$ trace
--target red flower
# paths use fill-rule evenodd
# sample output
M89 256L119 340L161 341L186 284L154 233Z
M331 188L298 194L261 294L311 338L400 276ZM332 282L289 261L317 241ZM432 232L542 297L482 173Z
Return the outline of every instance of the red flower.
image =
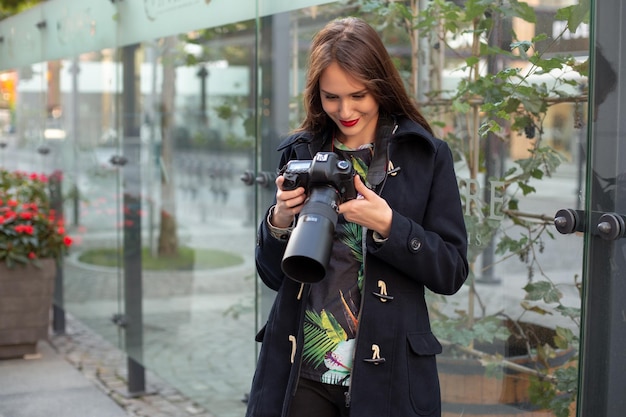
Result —
M30 235L33 235L34 230L33 226L29 225L17 225L13 228L16 232Z
M0 234L1 246L5 249L0 251L0 263L10 264L16 262L22 263L37 262L37 259L63 256L69 246L73 244L73 239L65 235L66 231L61 213L55 213L50 206L50 200L46 184L50 179L44 175L21 172L9 172L0 168Z
M24 220L31 220L33 217L33 213L29 212L21 212L19 215L20 218Z

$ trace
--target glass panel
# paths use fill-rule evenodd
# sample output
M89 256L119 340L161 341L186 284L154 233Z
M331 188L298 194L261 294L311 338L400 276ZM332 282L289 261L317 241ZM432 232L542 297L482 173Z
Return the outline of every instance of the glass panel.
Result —
M121 346L119 328L112 322L122 315L122 271L121 234L122 228L120 167L112 163L114 157L121 155L117 110L120 91L120 67L115 49L106 49L59 61L61 123L66 134L63 153L65 210L66 223L72 232L74 243L65 261L64 274L64 287L62 304L65 310L116 346Z
M231 25L163 38L142 45L137 54L140 58L141 110L141 207L143 302L143 352L128 350L129 354L177 388L185 395L216 416L242 416L246 407L242 400L248 389L254 367L255 301L255 274L253 258L256 228L254 218L254 187L248 186L238 179L246 171L254 171L255 102L253 89L255 32L254 20Z
M562 236L553 232L554 213L563 208L581 208L583 191L587 83L585 66L589 53L588 24L578 19L589 11L568 1L541 2L529 1L528 6L489 8L468 2L460 10L450 2L434 2L422 12L421 30L428 30L428 44L440 47L429 51L435 72L426 71L433 93L426 94L424 108L432 121L440 121L439 135L449 142L458 159L457 170L469 234L471 273L466 286L453 297L431 297L432 328L444 345L444 353L438 357L444 415L509 415L525 410L531 415L570 415L575 411L580 322L583 239L577 235ZM421 87L424 81L418 68L416 80Z
M261 102L272 105L262 119L262 171L276 169L276 131L283 134L302 120L300 98L310 39L329 19L347 14L361 16L377 27L414 96L420 99L423 110L439 135L449 143L457 159L457 173L467 216L472 272L466 286L452 298L429 295L433 329L446 348L438 358L445 416L507 415L527 411L528 415L567 415L575 410L580 323L583 240L579 235L562 236L553 230L554 213L563 208L579 209L583 206L586 138L587 80L585 66L589 53L589 28L580 18L589 11L572 1L530 2L493 10L475 2L430 1L408 25L405 16L418 14L420 2L377 3L354 1L328 4L262 20L260 48L272 39L274 59L271 64L262 62ZM290 92L283 92L269 71L280 72L287 65ZM261 194L260 212L266 208L273 194L273 189ZM288 122L274 114L283 110L291 102ZM282 40L272 38L272 25L282 28ZM280 42L291 38L287 46Z
M442 298L429 294L433 328L447 350L438 358L445 415L507 415L523 409L538 415L546 408L560 416L574 406L570 393L575 393L583 244L579 235L561 236L550 227L557 209L583 207L586 137L586 61L588 54L587 2L570 0L507 2L504 10L480 9L487 2L437 1L378 2L350 0L319 5L304 0L292 2L257 2L257 7L219 9L219 2L141 3L108 2L74 11L68 6L49 12L48 42L61 41L50 53L63 59L31 64L30 50L39 49L35 15L14 32L6 28L3 55L13 51L20 68L0 73L0 126L2 130L0 163L12 169L63 169L66 218L76 241L65 266L64 308L216 416L242 416L256 358L255 331L264 321L275 293L257 285L253 260L256 226L274 196L273 180L280 155L275 150L281 136L298 126L303 116L301 97L311 37L331 18L358 14L377 27L410 89L440 137L449 142L457 159L457 174L466 209L473 271L467 285L455 296ZM519 338L525 343L549 335L530 351L514 350L509 334L532 329ZM101 49L131 43L134 68L124 76L123 49ZM121 26L112 14L145 18L141 25ZM139 334L123 330L128 317L139 320ZM128 283L141 284L141 303L129 293ZM551 359L546 379L544 365L537 355ZM94 50L71 58L66 52ZM176 13L176 27L165 23ZM130 243L143 251L140 258ZM549 329L538 333L537 323ZM243 175L253 186L238 180Z
M599 415L614 417L622 415L626 404L622 388L626 383L626 358L623 354L626 334L623 330L625 317L623 296L626 292L626 241L624 237L626 213L626 197L624 193L626 176L626 127L623 115L623 109L626 102L626 91L620 78L626 64L624 60L626 45L622 36L615 36L615 33L623 33L626 20L626 10L623 2L615 0L591 1L593 30L590 96L590 131L588 187L587 191L585 273L582 355L581 363L579 416Z

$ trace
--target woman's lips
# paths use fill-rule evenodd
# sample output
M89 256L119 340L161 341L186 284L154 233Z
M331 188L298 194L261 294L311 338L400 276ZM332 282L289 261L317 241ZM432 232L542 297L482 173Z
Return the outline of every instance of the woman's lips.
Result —
M345 121L341 120L340 122L343 126L347 127L351 127L357 124L359 120L360 119L354 119L356 120Z

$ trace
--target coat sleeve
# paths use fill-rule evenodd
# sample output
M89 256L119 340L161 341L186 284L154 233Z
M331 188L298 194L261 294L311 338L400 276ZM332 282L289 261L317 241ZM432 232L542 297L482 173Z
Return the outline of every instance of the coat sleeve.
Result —
M288 240L275 238L270 232L267 222L267 217L269 213L269 207L265 213L261 221L258 229L255 253L255 260L257 271L263 283L271 289L278 291L284 279L286 279L286 275L282 272L281 265L282 258L286 248ZM291 150L283 148L283 153L280 160L279 168L288 162ZM276 204L275 197L272 205Z
M287 245L287 239L278 239L271 235L266 221L269 210L267 210L258 230L255 254L255 259L257 271L262 281L270 288L277 291L286 277L282 271L281 266L282 257Z
M419 222L401 214L392 207L393 213L391 229L388 240L382 244L373 242L372 233L368 233L368 253L393 266L411 279L418 281L434 292L447 295L456 293L462 286L468 275L467 246L467 235L453 161L452 153L446 143L442 141L435 154L433 178L423 219Z

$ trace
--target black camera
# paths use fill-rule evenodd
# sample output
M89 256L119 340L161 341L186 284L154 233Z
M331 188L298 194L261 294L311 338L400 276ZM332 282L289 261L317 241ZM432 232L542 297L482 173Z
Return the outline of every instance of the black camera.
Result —
M284 273L291 278L299 282L308 283L318 282L324 278L332 247L333 237L338 217L338 207L341 203L356 198L356 191L354 187L354 180L355 172L350 162L340 159L334 152L318 152L312 160L290 160L279 173L284 176L283 190L292 190L301 186L305 188L307 196L295 227L288 242L282 261L281 266Z

